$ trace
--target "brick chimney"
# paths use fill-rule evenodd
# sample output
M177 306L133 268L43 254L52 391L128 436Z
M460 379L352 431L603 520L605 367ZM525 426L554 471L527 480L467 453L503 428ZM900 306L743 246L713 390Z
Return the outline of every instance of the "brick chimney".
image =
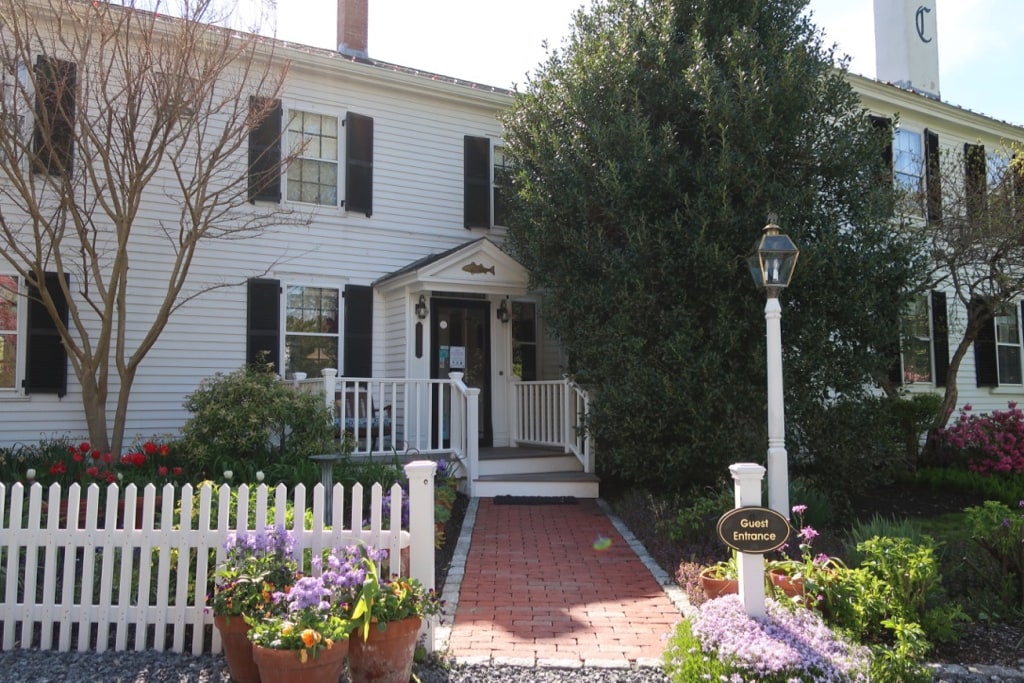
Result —
M353 57L368 58L367 46L368 28L368 0L338 0L337 11L337 33L338 51L342 54Z

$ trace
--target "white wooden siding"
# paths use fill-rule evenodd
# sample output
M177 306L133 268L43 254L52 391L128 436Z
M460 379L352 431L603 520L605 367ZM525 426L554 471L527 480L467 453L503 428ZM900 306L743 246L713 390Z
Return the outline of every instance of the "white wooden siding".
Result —
M248 240L206 243L195 259L187 289L196 290L223 284L231 285L202 295L179 310L141 366L134 386L125 437L176 433L188 416L181 403L204 377L237 369L244 363L246 340L246 279L252 276L303 273L312 278L366 285L429 254L438 253L485 234L500 236L504 231L466 230L463 226L463 135L500 135L496 112L511 101L509 96L349 62L322 51L307 52L305 48L278 50L278 57L294 60L282 100L285 106L308 106L343 117L347 110L374 118L373 216L369 217L337 208L284 203L311 221L309 226L281 226ZM167 175L158 177L135 229L130 306L129 346L139 342L161 297L159 275L170 258L168 244L159 231L159 222L176 222L180 210ZM60 400L54 394L0 399L0 445L37 442L41 437L67 435L75 438L86 435L80 389L69 365L69 393ZM406 329L402 329L406 303L401 296L390 302L377 300L374 339L375 371L404 374ZM113 415L118 381L112 377L109 415ZM154 274L152 281L138 276L147 271ZM244 148L238 166L244 171ZM244 210L267 211L258 205Z

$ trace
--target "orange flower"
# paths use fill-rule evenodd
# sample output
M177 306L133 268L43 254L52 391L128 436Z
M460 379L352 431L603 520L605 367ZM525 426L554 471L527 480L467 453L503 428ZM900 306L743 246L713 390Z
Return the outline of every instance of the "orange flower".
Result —
M311 629L306 628L301 635L305 647L309 648L314 646L318 639L319 633Z

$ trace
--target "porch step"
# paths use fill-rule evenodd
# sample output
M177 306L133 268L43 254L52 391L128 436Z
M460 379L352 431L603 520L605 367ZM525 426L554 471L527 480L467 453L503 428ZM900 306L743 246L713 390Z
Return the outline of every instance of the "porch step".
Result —
M599 478L595 475L582 472L548 472L546 473L499 475L488 475L478 476L474 482L474 494L478 497L493 497L503 495L526 496L572 496L578 498L599 498Z
M596 475L583 472L581 463L571 454L555 449L528 447L512 448L481 448L479 458L479 473L473 483L474 494L478 497L493 497L501 495L532 496L571 496L579 498L597 498L599 494L599 479Z

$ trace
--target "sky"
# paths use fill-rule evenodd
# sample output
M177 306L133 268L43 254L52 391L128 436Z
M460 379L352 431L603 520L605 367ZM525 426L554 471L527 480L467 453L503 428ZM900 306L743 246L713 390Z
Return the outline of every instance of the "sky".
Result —
M506 88L523 84L545 58L545 42L552 48L560 47L577 9L590 7L590 0L369 0L368 54L371 58L469 81ZM1024 62L1015 48L1024 43L1024 3L1019 0L936 0L941 97L944 101L1001 120L1024 126ZM875 77L873 21L873 0L809 0L814 23L823 29L827 43L837 43L841 52L851 57L850 72ZM277 38L332 50L336 47L336 0L277 0Z

